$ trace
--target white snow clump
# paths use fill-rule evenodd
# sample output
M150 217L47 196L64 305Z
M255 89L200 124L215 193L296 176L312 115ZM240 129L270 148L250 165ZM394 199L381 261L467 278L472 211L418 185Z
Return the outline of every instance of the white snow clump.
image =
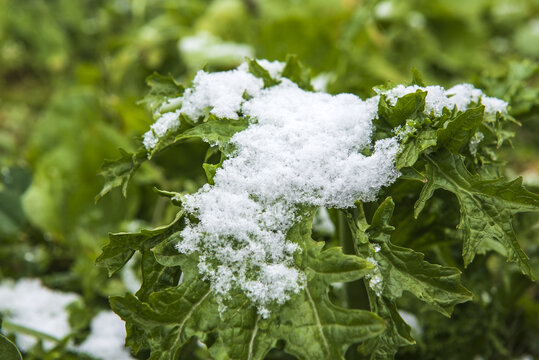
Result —
M154 148L160 138L164 136L169 130L174 130L180 127L179 110L174 112L168 112L161 115L155 123L151 125L150 130L144 134L143 139L143 143L146 149L150 150Z
M485 113L490 114L503 113L507 111L508 103L500 99L486 96L481 90L475 88L470 84L458 84L447 90L440 86L432 86L422 87L415 85L409 86L399 85L389 90L381 91L377 91L379 95L384 94L392 106L396 104L398 99L404 96L419 90L427 92L426 99L426 103L424 113L428 115L432 112L436 116L441 116L444 108L451 110L455 107L460 111L465 111L471 103L480 103L485 106Z
M195 122L205 114L206 109L211 108L210 113L218 117L233 119L238 119L238 113L241 109L241 105L245 101L243 97L244 93L250 96L254 97L259 95L264 85L263 80L252 75L248 70L248 65L244 62L237 69L214 73L208 73L202 70L197 73L193 81L193 86L185 91L184 96L168 100L161 106L166 108L171 100L174 104L182 103L181 112ZM152 150L156 145L159 139L169 131L178 129L180 125L179 111L163 113L143 137L143 143L147 150ZM276 61L259 60L258 63L266 69L272 77L278 78L284 67L283 63Z
M71 331L65 307L79 298L77 294L55 291L44 287L38 279L20 279L15 283L11 281L4 281L0 286L0 310L10 322L31 329L38 331L51 336L59 340L68 335ZM38 341L35 337L18 333L16 337L16 341L17 345L21 350L26 351L33 347ZM43 345L46 350L50 350L54 347L55 343L51 341L44 341Z
M351 94L332 95L305 91L289 80L280 76L285 64L260 60L259 64L281 83L265 89L263 81L248 72L247 63L234 70L215 73L198 72L190 89L185 91L180 112L195 122L208 111L218 117L237 119L241 115L249 118L251 123L247 129L234 135L230 142L236 149L223 164L214 177L214 185L206 185L193 195L185 196L184 209L199 221L187 224L181 234L182 239L177 248L183 254L197 253L199 257L198 269L203 278L210 281L214 293L225 302L232 290L240 290L254 303L263 317L269 316L268 306L272 303L282 304L304 287L305 275L294 265L293 254L300 250L298 245L286 239L287 232L300 220L302 206L336 208L352 207L358 199L372 201L380 188L393 182L399 176L393 165L399 144L395 138L382 140L372 143L373 120L377 115L378 99L365 100ZM362 155L361 150L374 149L372 156Z
M39 279L22 278L15 282L11 280L3 281L0 285L0 310L7 320L13 324L31 329L61 340L71 333L66 306L80 299L79 294L62 292L50 289L44 286ZM67 347L73 351L87 354L97 359L106 360L132 360L128 350L124 346L126 334L124 322L115 314L110 311L102 311L91 321L91 333L79 347L71 343ZM23 351L27 351L37 344L37 338L32 336L16 332L16 344ZM46 351L50 350L57 344L53 341L44 340L42 345Z

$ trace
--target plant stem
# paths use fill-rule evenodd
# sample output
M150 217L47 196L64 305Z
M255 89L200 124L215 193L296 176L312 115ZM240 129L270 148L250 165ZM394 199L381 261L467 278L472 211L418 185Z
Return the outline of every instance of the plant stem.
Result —
M356 281L352 282L349 282L345 284L346 293L348 306L351 308L359 308L364 309L368 308L368 302L366 298L364 289L362 289L360 284ZM345 254L355 254L354 242L352 236L352 234L348 226L345 213L343 211L339 211L338 224L338 232L340 244Z
M23 334L32 336L42 340L51 341L57 343L61 340L47 334L21 325L15 324L7 320L3 319L2 322L2 328L9 332L17 333L21 333Z

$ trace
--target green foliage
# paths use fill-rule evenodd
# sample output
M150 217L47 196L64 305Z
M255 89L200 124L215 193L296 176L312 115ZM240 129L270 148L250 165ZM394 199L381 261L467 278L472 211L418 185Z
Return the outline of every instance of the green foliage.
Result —
M8 360L22 360L22 357L19 351L15 345L8 339L4 336L0 334L0 355L3 359Z
M470 264L476 253L483 253L488 250L496 250L507 257L509 261L516 262L524 273L533 278L527 257L521 249L517 241L512 225L512 216L518 212L527 211L539 211L539 195L530 192L522 187L522 179L507 181L499 177L472 175L466 168L462 157L442 151L435 155L427 157L428 161L424 172L426 181L414 210L414 216L418 217L425 204L433 194L436 189L443 189L455 193L461 207L461 220L458 227L464 232L463 256L465 265Z
M91 317L108 306L109 295L120 313L120 299L141 313L128 312L128 344L140 359L173 354L158 342L178 332L178 323L168 317L135 326L135 315L160 317L165 312L180 314L201 298L176 299L179 282L197 276L196 259L182 259L173 247L184 224L179 214L183 194L192 193L213 176L232 149L226 144L233 134L246 128L247 122L218 119L209 115L195 125L191 119L182 119L182 127L164 138L150 154L139 148L141 137L153 120L138 102L146 91L145 78L151 91L139 102L153 113L163 99L182 96L186 84L199 69L230 70L243 58L184 51L177 43L186 37L208 31L216 44L231 43L249 47L257 58L284 60L292 52L284 73L304 89L313 89L310 74L329 78L327 88L331 93L350 92L364 97L372 95L373 86L387 82L405 83L413 66L412 84L471 82L487 94L510 102L509 116L484 116L482 106L472 106L467 112L447 111L438 118L423 113L425 91L402 97L394 108L385 101L375 126L375 139L394 136L395 125L403 129L397 165L402 178L379 196L389 200L357 205L348 221L355 234L341 243L334 233L310 235L320 243L305 240L312 266L337 264L350 272L310 278L309 292L317 307L322 331L313 331L316 322L306 291L282 305L276 319L259 319L252 308L248 312L243 298L227 305L242 315L222 319L215 307L207 314L185 321L181 344L174 344L180 359L239 358L251 352L253 359L338 358L348 346L347 358L538 358L537 285L529 279L537 272L537 196L524 189L538 191L539 67L537 63L536 1L241 1L241 0L74 1L63 0L0 0L0 278L39 277L51 289L80 293L83 300L69 309L75 343L85 339ZM86 359L86 355L74 354L60 341L51 351L38 346L24 353L26 359ZM382 266L382 276L388 280L380 297L369 286L370 256ZM139 291L133 296L125 276L135 266L135 278L142 282ZM329 210L339 235L347 224L339 210ZM250 71L263 79L267 87L275 83L253 60ZM338 336L327 319L333 311L341 315ZM411 332L402 310L415 315L419 323ZM95 176L103 160L116 157L121 146L121 161L106 161L100 171L105 179ZM109 231L119 231L99 255ZM172 200L155 196L154 187L176 191L160 191ZM175 111L179 103L166 104L159 111ZM299 335L289 329L300 326L306 332ZM16 341L17 331L2 330ZM524 175L523 186L519 180L505 181ZM205 347L196 343L206 336Z
M137 295L111 298L111 306L127 323L130 330L127 341L137 352L149 347L151 359L176 358L194 337L205 344L213 358L262 359L282 340L284 351L301 359L343 358L348 347L354 343L362 343L358 351L371 359L392 359L401 347L416 343L398 310L398 302L406 291L448 318L457 304L471 300L474 296L460 283L461 271L455 267L438 265L425 260L424 255L410 248L393 244L390 238L395 228L389 224L395 207L391 198L387 198L375 211L369 225L362 204L346 212L356 255L344 255L337 247L324 248L324 244L311 241L312 211L289 231L287 238L301 246L303 253L295 258L296 266L307 275L307 286L283 305L276 306L269 318L262 318L242 293L235 293L225 300L226 308L220 308L221 299L214 296L208 283L197 276L197 256L177 254L173 246L181 241L182 211L171 225L151 231L127 234L113 234L99 261L116 272L137 249L143 253L142 272L143 284ZM472 107L467 111L447 110L440 117L424 114L426 92L418 91L399 99L393 107L382 94L376 126L376 138L391 136L392 129L406 127L396 164L403 172L403 181L421 181L424 185L415 206L414 217L419 218L422 209L438 187L457 195L461 209L461 223L458 228L464 232L463 257L465 266L470 264L476 252L481 253L493 249L507 256L509 261L519 261L525 274L533 275L511 227L511 216L522 211L536 211L539 207L536 195L522 188L520 179L510 182L491 177L497 164L490 163L483 166L474 161L480 152L490 156L487 146L475 153L466 153L468 144L479 129L496 124L493 128L503 132L504 117L485 116L483 106ZM196 138L219 145L222 160L229 154L226 144L233 134L246 128L247 122L217 118L210 115L200 124L187 129L179 129L174 135L175 139ZM363 277L370 311L340 308L328 298L328 285L335 282L347 283ZM266 87L274 84L268 73L254 61L250 61L250 71L264 79ZM290 58L283 72L292 71L299 64L295 58ZM176 200L181 208L181 194L161 191L164 195ZM215 167L204 163L210 183ZM465 159L476 168L477 174L473 175L466 169ZM499 147L499 135L495 132L488 137ZM490 231L485 231L485 218L491 218ZM182 280L177 287L174 282L181 270ZM304 75L289 75L299 81L304 81ZM414 71L414 81L421 82L419 73ZM495 246L496 242L504 246L505 251ZM158 152L167 147L157 145ZM296 74L307 74L303 69Z

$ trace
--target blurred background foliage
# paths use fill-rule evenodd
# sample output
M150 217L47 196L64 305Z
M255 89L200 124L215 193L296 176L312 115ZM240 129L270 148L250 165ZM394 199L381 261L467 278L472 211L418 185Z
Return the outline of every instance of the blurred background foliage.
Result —
M164 224L173 214L166 201L155 196L153 187L194 192L205 180L201 165L207 149L203 144L188 143L144 166L132 183L126 200L116 191L95 205L94 198L104 182L96 175L103 160L119 156L117 146L133 151L152 122L151 114L137 102L146 92L145 78L156 70L188 83L198 69L221 70L235 67L247 56L283 61L287 54L295 54L311 69L317 86L332 93L352 92L364 97L372 95L372 87L389 81L400 83L408 81L413 66L419 69L427 83L447 86L468 81L511 103L511 113L523 126L515 128L514 148L503 152L509 176L523 175L529 189L539 191L539 0L411 0L407 1L309 0L0 0L0 278L40 277L51 288L80 293L85 301L81 311L92 313L108 306L106 297L133 289L125 274L108 279L106 272L93 264L110 231L135 230L141 227ZM490 359L539 358L539 292L537 286L493 252L478 258L463 274L464 284L474 292L475 301L458 306L452 319L447 319L410 299L401 305L415 316L418 347L403 348L398 358ZM440 263L460 267L459 250L443 223L452 229L458 221L452 196L432 204L418 223L412 221L408 210L415 199L395 199L404 212L393 221L404 229L395 234L395 242L423 252ZM518 237L539 275L539 223L536 215L524 215L514 219ZM194 343L186 358L201 359L208 355ZM77 329L88 328L89 317L79 315ZM277 350L269 355L273 359L287 359ZM66 354L56 352L47 358L66 358Z

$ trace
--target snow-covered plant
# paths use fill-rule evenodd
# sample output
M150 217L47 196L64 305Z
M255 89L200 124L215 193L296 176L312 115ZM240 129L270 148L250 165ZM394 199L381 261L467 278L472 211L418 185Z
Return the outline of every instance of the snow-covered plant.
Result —
M178 207L176 218L168 225L138 232L112 234L97 262L113 273L121 269L137 250L142 253L142 286L136 294L110 298L111 308L127 322L127 344L137 353L150 350L150 359L176 359L193 336L206 346L213 359L262 359L276 346L300 359L342 359L351 345L361 345L357 348L366 358L391 359L399 347L414 344L410 329L398 311L397 301L406 291L448 317L456 304L470 300L473 296L460 282L460 269L426 261L423 254L392 242L392 234L403 228L390 225L396 204L407 204L401 199L416 199L414 209L402 207L411 222L420 217L438 188L454 194L461 209L457 233L441 219L429 218L430 223L440 222L448 238L462 238L463 266L469 265L476 254L495 250L517 264L524 273L533 278L526 254L521 250L511 224L514 213L539 210L539 196L524 190L520 179L505 181L501 176L496 150L513 136L505 127L511 121L505 101L487 96L470 84L460 84L449 89L424 85L416 72L412 85L388 85L376 89L376 95L364 100L352 94L331 95L313 90L307 70L292 56L286 63L250 60L231 71L211 73L199 71L187 89L173 79L154 75L147 80L152 89L144 101L154 114L155 122L144 136L139 151L105 163L102 172L107 181L98 199L117 186L125 193L135 171L144 162L182 142L194 139L209 143L207 162L202 164L208 183L191 195L175 189L158 190ZM330 239L335 227L332 221L338 220L342 249L331 241L315 241L312 237L314 215ZM343 299L336 296L338 288L348 293ZM368 304L369 310L359 309L357 303Z

